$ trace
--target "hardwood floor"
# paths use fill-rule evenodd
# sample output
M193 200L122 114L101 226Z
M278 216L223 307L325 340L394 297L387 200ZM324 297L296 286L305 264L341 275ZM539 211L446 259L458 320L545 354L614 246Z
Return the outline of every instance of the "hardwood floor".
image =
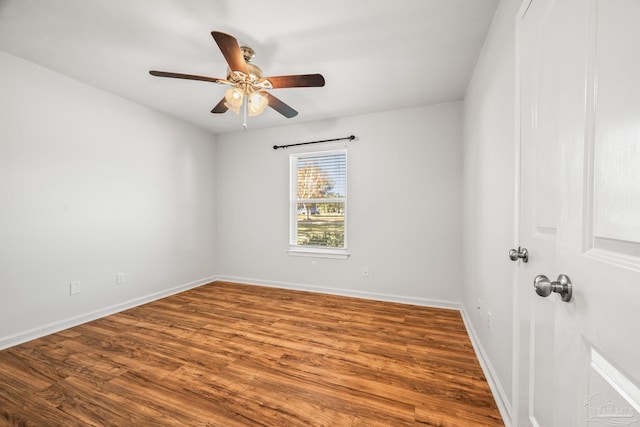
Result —
M221 282L216 282L1 351L0 352L0 424L39 426L389 426L502 426L503 424L464 327L460 313L456 311Z

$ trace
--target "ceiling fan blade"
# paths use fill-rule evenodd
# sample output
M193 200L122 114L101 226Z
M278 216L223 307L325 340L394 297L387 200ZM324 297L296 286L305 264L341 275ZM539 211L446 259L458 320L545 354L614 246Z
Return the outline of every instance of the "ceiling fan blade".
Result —
M240 71L246 74L249 74L247 65L236 38L228 34L216 31L212 31L211 34L218 45L227 63L232 71Z
M321 87L325 85L325 78L320 74L308 74L304 75L297 75L277 76L267 77L260 80L267 80L271 82L273 88L281 88L304 87Z
M228 80L211 77L202 76L186 74L158 71L152 70L148 72L154 76L184 79L204 81L223 84L229 84Z
M274 109L287 118L291 118L297 116L298 112L288 105L279 99L273 96L270 92L268 95L268 105Z
M228 107L224 104L226 103L226 99L223 97L219 103L211 110L211 113L218 114L225 113L228 109Z

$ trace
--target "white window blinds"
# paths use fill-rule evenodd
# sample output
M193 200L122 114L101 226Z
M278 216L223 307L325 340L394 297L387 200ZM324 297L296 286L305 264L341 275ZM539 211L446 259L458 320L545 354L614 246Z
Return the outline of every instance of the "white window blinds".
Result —
M290 244L292 248L299 247L335 249L346 249L346 213L347 191L347 155L346 150L298 154L291 155L291 193L290 197L291 223Z

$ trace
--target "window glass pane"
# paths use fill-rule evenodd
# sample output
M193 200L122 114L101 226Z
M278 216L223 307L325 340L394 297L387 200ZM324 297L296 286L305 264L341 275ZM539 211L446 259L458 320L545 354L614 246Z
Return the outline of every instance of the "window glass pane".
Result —
M306 246L315 246L340 248L344 247L344 202L336 202L334 203L297 203L297 245Z
M346 181L347 155L346 150L341 150L291 155L291 226L290 243L293 247L320 248L328 250L341 249L346 249L346 220L347 186Z
M305 199L342 198L346 197L346 153L338 153L336 154L307 157L298 157L297 162L297 199Z

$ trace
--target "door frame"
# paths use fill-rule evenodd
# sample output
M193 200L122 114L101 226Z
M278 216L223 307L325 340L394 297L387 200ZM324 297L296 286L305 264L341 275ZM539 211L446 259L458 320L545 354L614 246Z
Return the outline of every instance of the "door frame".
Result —
M534 0L522 0L514 20L515 32L514 51L514 70L515 74L514 97L515 116L514 131L514 209L514 228L513 233L514 237L513 248L520 247L521 235L521 224L522 204L521 195L522 173L521 140L522 123L521 118L521 91L522 87L521 76L521 66L522 54L521 50L522 36L522 21ZM520 345L522 337L520 323L521 312L520 307L520 300L521 294L524 290L519 282L519 260L513 270L512 282L513 290L512 369L511 424L517 426L519 421L520 413L520 386L521 364Z

